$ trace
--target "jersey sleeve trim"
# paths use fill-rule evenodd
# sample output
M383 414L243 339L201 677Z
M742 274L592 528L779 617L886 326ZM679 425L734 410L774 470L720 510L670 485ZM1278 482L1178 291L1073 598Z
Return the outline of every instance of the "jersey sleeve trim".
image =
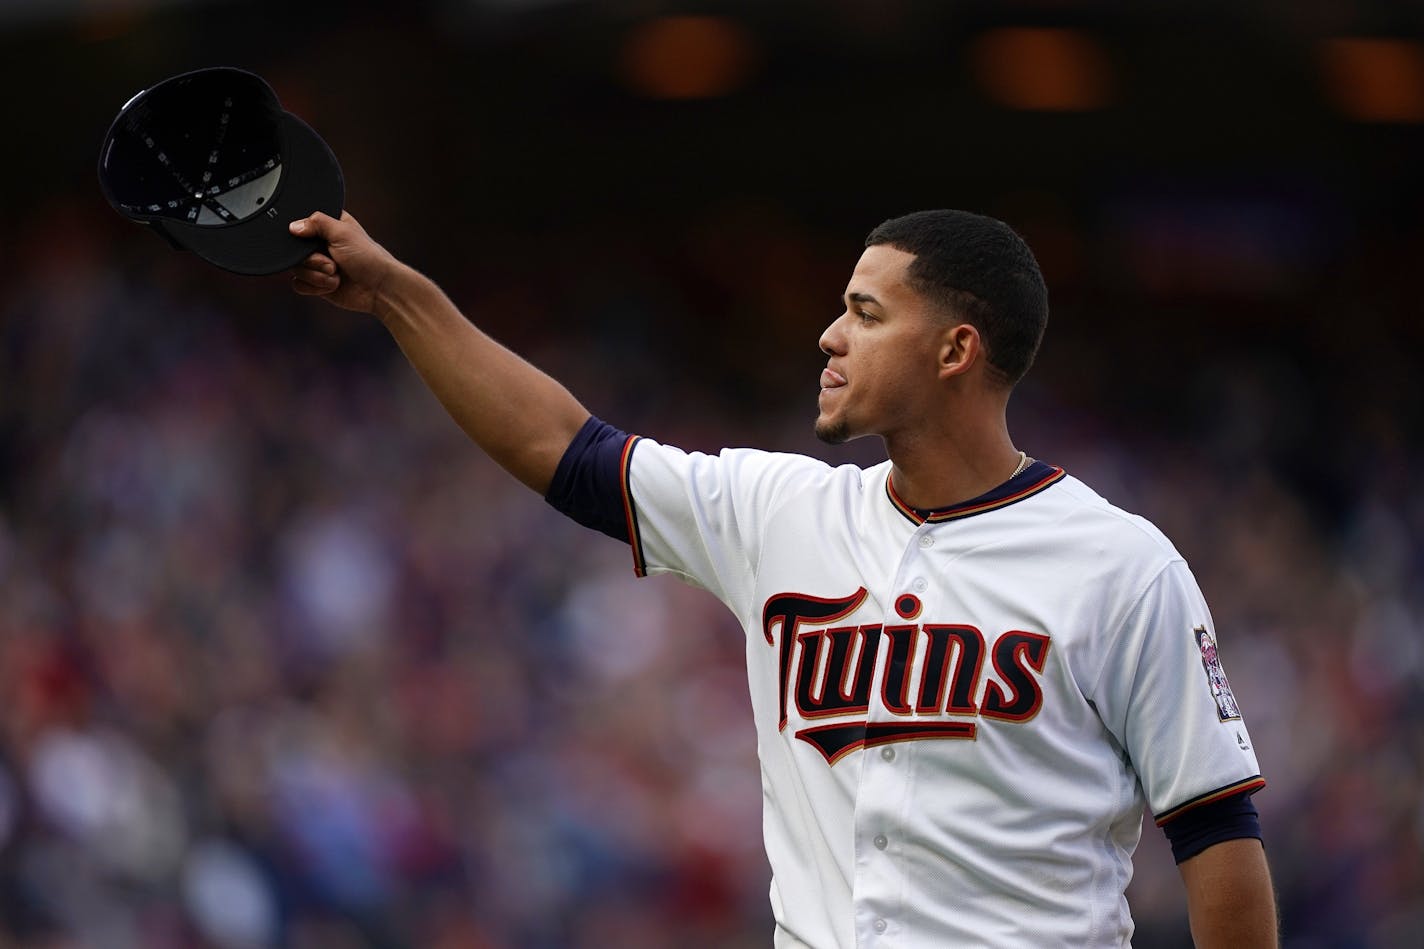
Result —
M1259 774L1195 797L1159 815L1154 816L1155 824L1160 827L1189 811L1233 795L1258 791L1266 786L1266 780Z
M620 461L622 496L628 536L633 558L635 576L641 578L647 576L646 563L641 538L636 510L632 495L631 478L631 462L634 449L642 437L635 435L629 435L625 442Z

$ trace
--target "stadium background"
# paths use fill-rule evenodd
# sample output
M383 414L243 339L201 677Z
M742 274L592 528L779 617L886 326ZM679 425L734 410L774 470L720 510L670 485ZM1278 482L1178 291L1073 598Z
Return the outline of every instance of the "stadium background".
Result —
M173 73L218 63L255 69L332 144L347 173L348 205L387 246L436 277L480 324L563 379L594 411L626 428L699 449L739 443L870 460L876 445L823 450L808 435L820 357L815 344L871 225L919 206L965 206L1008 218L1030 239L1047 271L1054 311L1040 361L1010 407L1016 442L1160 524L1192 563L1214 609L1226 663L1271 785L1258 796L1289 947L1417 947L1424 924L1424 527L1420 306L1424 11L1418 3L1041 3L430 0L405 4L12 0L0 5L0 76L5 92L0 249L0 946L39 947L750 947L770 944L757 780L738 633L711 599L666 580L634 582L626 548L569 524L490 465L447 420L374 322L291 296L282 279L236 279L170 250L104 204L93 171L103 130L130 94ZM1187 945L1181 888L1159 832L1147 827L1131 894L1143 947Z

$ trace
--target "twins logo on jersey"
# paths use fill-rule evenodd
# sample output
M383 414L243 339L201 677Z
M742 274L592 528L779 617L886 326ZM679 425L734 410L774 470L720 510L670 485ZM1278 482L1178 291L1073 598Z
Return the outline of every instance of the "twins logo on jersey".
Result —
M933 738L974 739L976 723L944 716L979 716L1013 722L1029 721L1042 708L1043 692L1037 677L1042 672L1050 644L1048 636L1024 631L1010 631L1000 635L989 649L982 631L970 625L921 623L833 625L858 609L868 596L865 587L845 597L828 599L797 593L776 594L764 604L762 627L767 643L779 646L780 708L779 729L786 729L792 704L802 721L837 720L796 730L795 737L814 746L832 765L854 749L907 740ZM920 616L921 601L906 593L895 601L896 614L907 622ZM907 720L867 721L873 690L884 709ZM888 655L875 690L877 661L881 640L888 640ZM986 654L996 678L990 678L977 702Z
M1221 663L1215 641L1204 626L1196 626L1194 632L1211 692L1216 703L1219 719L1224 722L1241 718L1241 713Z

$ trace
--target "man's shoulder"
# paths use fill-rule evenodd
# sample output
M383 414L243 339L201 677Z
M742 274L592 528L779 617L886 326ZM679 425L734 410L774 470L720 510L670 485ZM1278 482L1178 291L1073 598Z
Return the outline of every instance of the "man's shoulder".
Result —
M1139 558L1148 556L1165 561L1182 559L1180 554L1167 536L1148 518L1124 509L1109 501L1084 482L1070 474L1066 474L1053 490L1045 493L1045 500L1059 508L1064 528L1091 538L1099 543L1122 552L1123 556Z

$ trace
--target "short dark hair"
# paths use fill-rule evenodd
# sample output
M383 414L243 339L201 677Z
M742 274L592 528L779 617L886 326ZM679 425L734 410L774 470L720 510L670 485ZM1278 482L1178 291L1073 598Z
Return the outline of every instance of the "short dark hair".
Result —
M1047 290L1036 259L1025 242L1006 223L990 217L958 210L931 210L912 213L885 221L869 233L865 246L888 245L915 256L907 271L911 288L980 331L990 368L1000 381L1012 387L1031 366L1047 323L1048 311Z

